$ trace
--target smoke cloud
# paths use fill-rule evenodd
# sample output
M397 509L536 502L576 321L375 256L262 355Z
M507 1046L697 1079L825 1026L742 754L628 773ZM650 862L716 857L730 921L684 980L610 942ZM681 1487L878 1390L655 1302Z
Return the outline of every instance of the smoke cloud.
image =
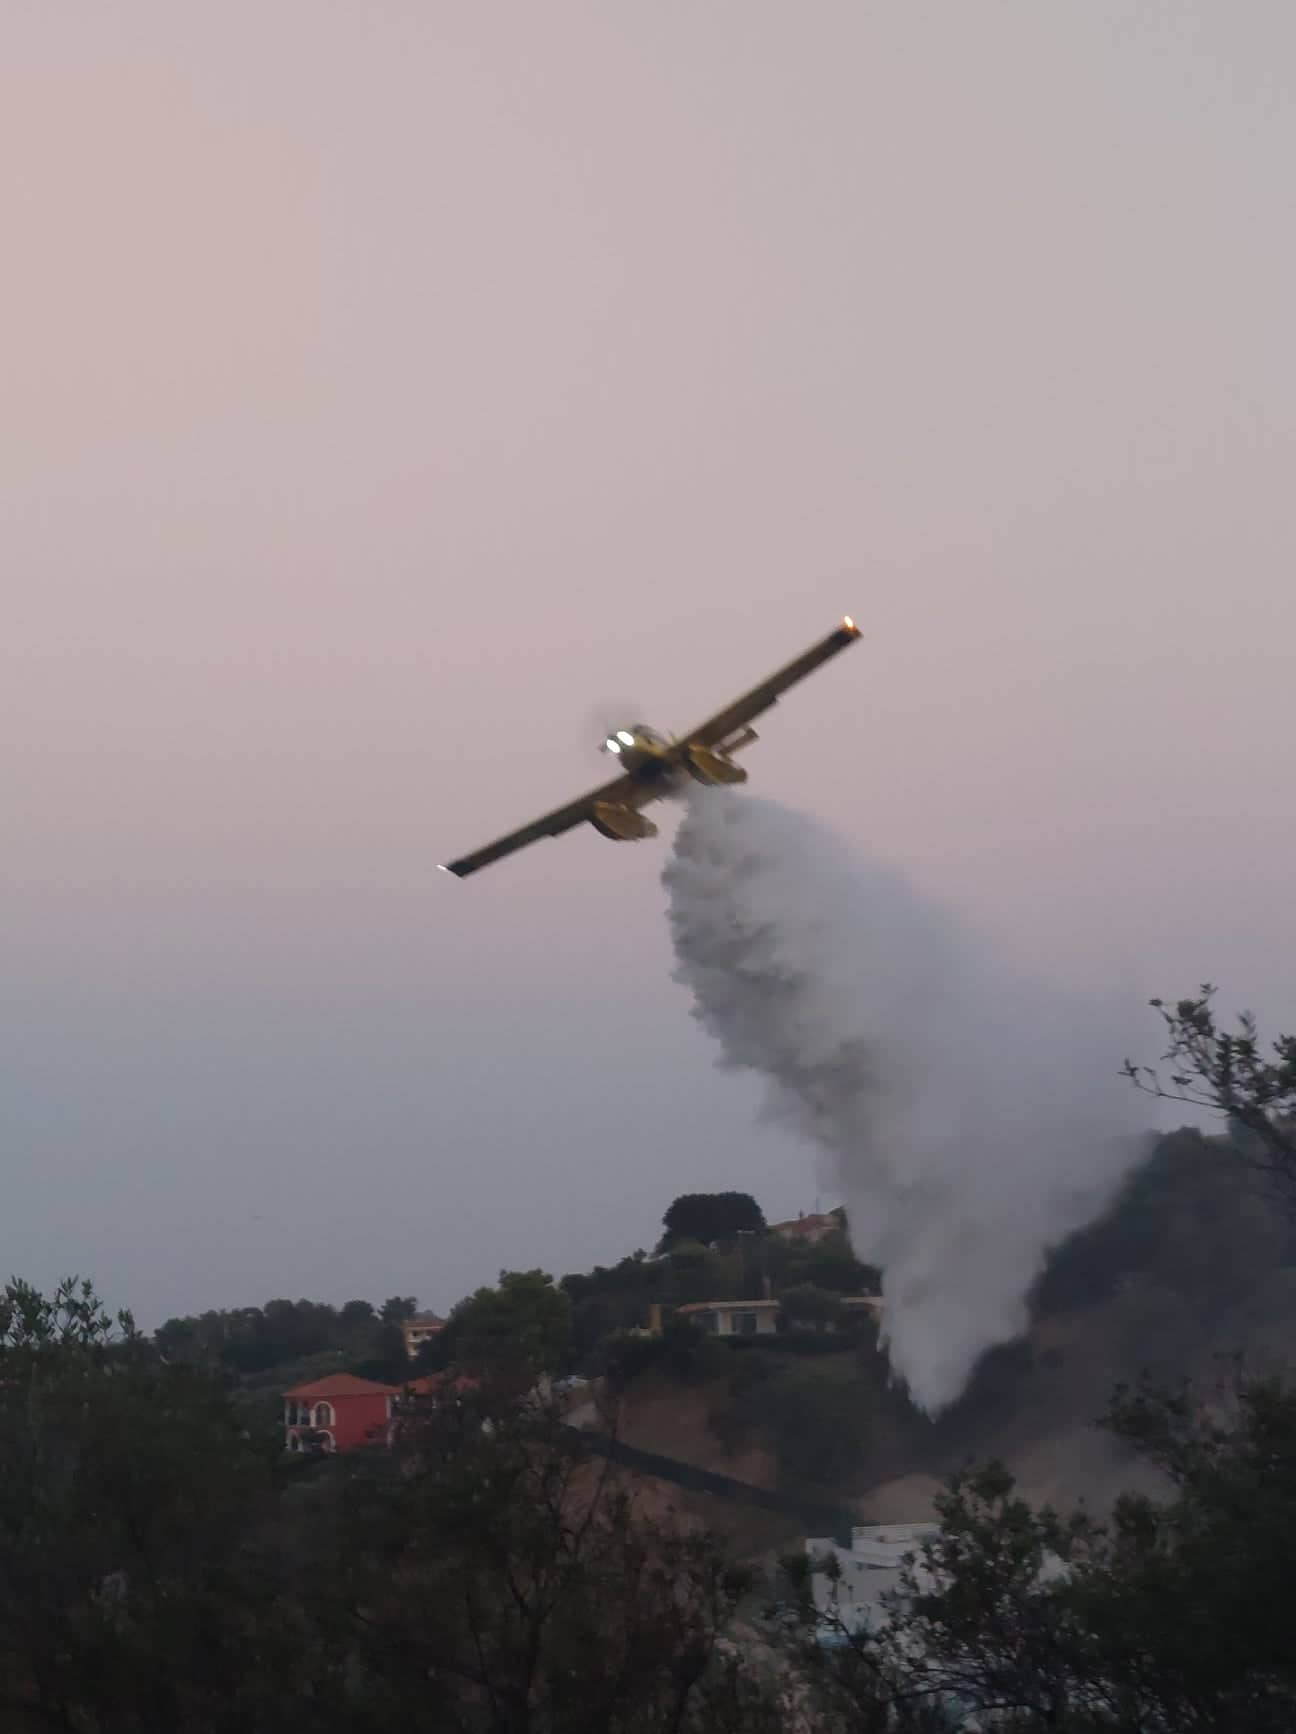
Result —
M985 1350L1019 1335L1027 1323L1026 1296L1049 1248L1099 1211L1136 1154L1136 1110L1118 1078L1121 1043L1105 1017L997 959L956 916L922 896L899 871L877 861L858 859L820 823L770 802L730 791L706 790L689 799L664 876L678 981L694 996L693 1015L720 1045L719 1065L756 1072L766 1081L763 1115L795 1131L819 1152L823 1183L843 1197L857 1256L883 1269L884 1341L894 1371L932 1414L956 1399Z

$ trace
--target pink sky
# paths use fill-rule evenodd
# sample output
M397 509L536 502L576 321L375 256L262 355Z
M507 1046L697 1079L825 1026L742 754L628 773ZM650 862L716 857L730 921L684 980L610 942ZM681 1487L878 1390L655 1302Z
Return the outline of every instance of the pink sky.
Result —
M110 8L12 5L0 55L0 572L0 742L7 1265L42 1281L77 1268L145 1316L273 1296L414 1293L441 1307L506 1263L578 1268L648 1243L676 1191L743 1184L779 1213L814 1204L810 1159L751 1124L752 1092L715 1072L669 976L658 845L619 849L584 831L457 885L433 865L585 787L602 768L585 736L600 701L623 696L661 729L682 728L853 611L866 639L772 714L748 763L761 791L829 818L1058 982L1142 999L1216 978L1227 1000L1291 1027L1296 502L1296 252L1289 223L1296 15L1288 3L870 6L854 0L335 6L304 0L198 8L125 0Z

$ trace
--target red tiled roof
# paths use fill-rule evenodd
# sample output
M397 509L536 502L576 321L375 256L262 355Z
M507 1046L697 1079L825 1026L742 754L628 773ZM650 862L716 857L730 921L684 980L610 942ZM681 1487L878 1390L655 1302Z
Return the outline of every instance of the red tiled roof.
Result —
M456 1392L477 1388L479 1381L465 1377L459 1377L452 1380L445 1374L430 1374L408 1381L402 1388L417 1395L431 1395L447 1385Z
M300 1399L314 1399L366 1395L395 1394L399 1387L364 1379L348 1373L337 1373L296 1387L282 1394L287 1398Z

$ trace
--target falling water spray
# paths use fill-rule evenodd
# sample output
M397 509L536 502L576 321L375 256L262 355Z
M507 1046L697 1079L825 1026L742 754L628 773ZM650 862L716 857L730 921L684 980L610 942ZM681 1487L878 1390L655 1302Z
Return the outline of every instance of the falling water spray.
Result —
M708 789L689 800L664 877L679 980L693 995L693 1015L719 1045L719 1065L756 1072L765 1082L763 1113L817 1150L824 1183L844 1198L856 1255L883 1270L884 1346L917 1404L934 1413L956 1399L985 1350L1020 1334L1027 1321L1027 1295L1049 1248L1100 1210L1136 1154L1134 1113L1119 1083L1120 1040L1105 1018L995 958L953 914L925 898L894 868L855 856L825 828L799 813L745 794Z

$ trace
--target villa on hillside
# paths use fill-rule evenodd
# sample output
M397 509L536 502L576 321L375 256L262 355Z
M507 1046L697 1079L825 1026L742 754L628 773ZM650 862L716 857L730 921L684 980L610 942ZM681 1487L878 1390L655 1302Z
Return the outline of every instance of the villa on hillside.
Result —
M786 1241L808 1245L816 1245L830 1234L842 1232L842 1220L833 1213L817 1213L809 1215L800 1215L795 1219L770 1225L769 1232Z
M407 1356L412 1360L416 1358L421 1348L444 1330L447 1321L430 1312L414 1313L399 1322Z
M686 1319L708 1334L720 1337L764 1336L776 1334L783 1323L783 1303L777 1298L696 1302L675 1307L674 1316ZM881 1319L884 1303L881 1296L841 1296L841 1322L831 1318L817 1321L812 1329L829 1333L848 1328L862 1318ZM661 1335L663 1309L656 1305L651 1311L648 1331L639 1334ZM799 1320L788 1321L793 1329L797 1328Z
M770 1335L776 1332L780 1303L776 1298L728 1301L712 1301L686 1304L675 1309L678 1316L689 1320L707 1333L722 1337L760 1335Z
M284 1394L285 1443L287 1451L322 1450L329 1453L356 1449L386 1435L400 1388L340 1372L298 1386Z
M290 1452L340 1453L392 1441L397 1425L415 1419L438 1401L475 1387L475 1380L435 1373L396 1386L340 1372L296 1387L284 1394L285 1448Z

